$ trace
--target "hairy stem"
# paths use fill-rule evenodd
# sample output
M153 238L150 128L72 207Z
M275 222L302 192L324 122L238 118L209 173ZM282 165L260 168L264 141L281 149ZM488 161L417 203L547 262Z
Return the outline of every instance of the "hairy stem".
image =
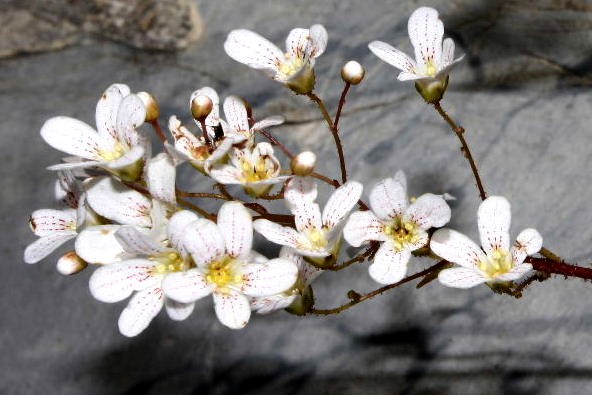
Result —
M456 124L456 123L446 112L441 106L439 102L435 102L437 103L433 103L434 107L444 120L445 120L461 142L462 150L463 154L468 161L470 165L473 175L475 179L481 200L485 200L487 196L475 162L471 152L467 143L464 137L464 128Z

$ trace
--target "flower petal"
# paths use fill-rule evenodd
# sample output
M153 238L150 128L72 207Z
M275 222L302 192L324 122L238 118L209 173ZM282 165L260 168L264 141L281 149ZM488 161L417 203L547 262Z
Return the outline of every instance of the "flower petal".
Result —
M403 52L384 42L378 41L373 41L368 46L372 53L373 53L383 61L405 72L413 74L416 66L415 61Z
M450 221L451 216L451 212L450 208L446 202L441 196L429 193L421 196L405 210L404 216L420 226L424 230L434 227L441 227Z
M269 41L258 34L248 30L242 29L230 31L224 44L224 48L228 56L241 63L257 69L265 69L273 71L277 70L277 66L284 55L279 48Z
M297 248L300 236L298 232L292 228L283 226L265 219L260 219L253 222L254 229L268 240L274 243Z
M76 253L84 260L89 263L108 264L121 260L125 255L125 251L115 236L116 231L122 227L119 225L103 225L89 227L83 230L76 238L75 247Z
M369 274L374 280L382 284L390 284L395 283L403 279L407 271L407 265L411 255L411 251L408 249L404 249L400 251L396 250L391 242L386 242L381 245L374 258L374 262L369 267Z
M228 96L224 101L223 107L225 116L228 123L231 129L235 133L244 132L248 132L250 129L248 119L247 111L243 100L236 96Z
M408 31L412 45L414 45L416 61L419 64L426 64L430 61L433 61L436 68L440 63L442 48L442 40L444 32L444 27L442 21L438 18L438 13L435 9L428 7L420 7L413 12L408 21Z
M146 109L141 99L136 94L131 94L123 98L119 107L117 115L116 124L119 140L126 143L130 147L138 144L139 135L136 129L144 123L146 115Z
M311 26L309 30L310 39L310 43L307 49L308 55L311 58L315 58L321 55L325 50L327 45L328 39L328 34L326 30L323 25L316 24Z
M348 243L354 247L359 247L364 243L371 240L380 241L384 241L388 239L384 231L384 224L370 211L358 211L351 214L344 228L343 236Z
M129 226L121 226L115 233L115 237L125 251L126 253L136 255L155 255L167 251L167 248L163 247L163 245L156 242L146 235L140 232L136 228Z
M216 292L213 295L215 310L217 317L222 324L232 329L240 329L246 326L250 318L251 311L249 301L247 297L233 290L224 293Z
M372 210L379 219L386 220L402 215L407 206L407 195L405 186L401 182L391 178L387 178L382 180L371 190L369 198Z
M478 262L485 259L485 254L473 241L463 234L450 229L441 229L433 233L430 244L430 249L436 254L447 261L452 262L469 269L475 268Z
M288 207L300 205L303 200L311 202L315 201L318 195L317 188L317 184L309 177L301 177L295 176L288 182L284 193L284 197L288 205Z
M359 200L362 194L363 188L361 183L354 181L348 181L333 192L326 204L323 211L323 225L329 229L331 229L346 217Z
M37 263L46 257L67 241L76 237L76 231L71 231L69 232L65 231L63 232L51 233L41 237L27 246L24 252L24 261L30 264Z
M242 171L236 167L229 165L222 165L216 166L216 165L210 169L208 173L214 180L222 184L244 184L245 182Z
M192 222L199 218L194 212L187 210L183 210L175 213L169 220L167 232L170 244L174 248L184 254L187 252L184 247L182 243L182 239L185 232L186 227Z
M300 233L308 229L319 229L323 226L320 209L319 205L311 201L306 200L302 200L299 205L294 205L291 210L294 217L296 228Z
M116 118L119 107L124 97L130 94L130 90L128 86L121 84L111 84L104 92L98 102L95 115L98 134L101 138L113 145L120 139L116 128Z
M57 150L76 156L92 160L102 160L99 154L102 147L100 139L96 131L90 126L83 122L73 118L63 116L59 116L47 120L42 127L40 133L45 142Z
M219 227L211 221L199 218L185 227L185 233L182 239L182 243L187 251L191 254L195 262L198 267L204 267L212 261L225 255L225 242Z
M302 255L296 253L296 252L293 248L284 246L280 249L279 258L287 259L295 263L298 269L299 273L299 281L305 286L309 284L321 274L323 270L317 267L312 265L305 261Z
M224 238L226 247L226 252L233 257L242 258L247 257L251 249L253 238L253 231L252 218L249 212L241 203L235 202L226 202L221 207L218 213L217 222L219 228Z
M542 248L543 242L542 236L540 234L537 230L531 228L527 228L520 232L515 243L511 249L514 264L517 265L522 263L527 256L537 253Z
M441 63L439 69L442 69L453 63L454 59L455 43L451 38L447 38L443 40L442 47L442 56Z
M181 303L173 300L169 298L165 298L165 306L168 316L173 320L178 321L182 321L188 318L191 313L193 312L195 305L194 303Z
M284 118L280 116L272 116L267 118L266 118L257 122L253 125L251 129L255 131L263 130L272 126L274 126L282 124L286 121L285 120Z
M309 29L295 28L290 31L286 39L286 52L297 58L304 59L308 59L307 49L311 40Z
M128 297L134 291L142 290L151 288L160 284L160 279L151 274L155 263L146 259L132 259L124 261L101 266L93 273L89 281L89 286L91 294L98 300L103 302L112 303L120 301Z
M273 295L270 296L253 298L250 303L251 309L259 314L264 315L269 314L278 310L284 309L290 306L299 295L288 295L284 293Z
M128 337L132 337L136 336L146 329L152 320L161 310L164 302L164 296L161 287L153 287L155 288L146 289L136 293L122 312L118 321L118 325L120 333Z
M242 269L243 281L241 292L249 296L256 297L269 296L283 292L291 288L294 284L298 276L298 269L295 263L290 260L281 258L277 258L262 264L248 264Z
M77 222L76 214L76 210L70 209L59 210L49 209L41 209L33 212L29 221L31 228L36 236L45 236L51 234L67 231L75 231Z
M176 170L171 156L165 153L161 153L150 159L146 164L144 176L150 194L155 198L174 205L176 202L175 190Z
M501 249L508 252L510 246L509 233L511 218L511 211L509 202L505 197L499 196L490 196L482 202L478 210L478 225L482 247L488 255L495 249Z
M443 270L438 274L438 278L441 284L450 287L467 289L465 288L470 288L486 282L489 281L477 270L461 267L456 267Z
M93 180L89 185L87 191L87 200L92 209L100 215L113 221L123 224L144 227L151 227L150 213L151 207L151 201L145 196L110 177L101 177Z
M213 287L209 284L207 282L204 275L197 269L191 269L185 272L180 272L168 274L162 281L162 287L166 296L180 303L191 303L212 293Z

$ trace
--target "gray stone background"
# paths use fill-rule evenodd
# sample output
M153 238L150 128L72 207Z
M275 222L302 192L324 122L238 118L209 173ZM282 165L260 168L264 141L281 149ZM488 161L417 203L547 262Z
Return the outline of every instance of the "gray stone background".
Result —
M475 237L478 199L467 164L459 153L457 141L432 109L420 101L411 85L397 82L395 71L369 53L366 44L376 38L409 50L405 21L415 7L428 4L440 9L448 33L467 58L454 74L443 104L464 126L489 192L508 196L513 206L513 234L530 225L542 231L546 246L569 260L584 263L592 258L591 195L592 3L583 0L319 1L224 0L198 2L202 23L186 1L164 1L146 22L155 2L139 1L144 10L99 10L82 6L115 3L49 0L36 2L1 1L0 96L2 236L0 354L0 394L341 394L345 395L440 394L584 394L592 392L592 291L588 282L555 278L529 288L521 300L493 294L485 286L466 291L447 289L434 283L418 291L410 284L336 316L299 318L283 313L253 319L243 331L229 331L216 322L210 300L199 303L193 315L183 323L170 322L162 313L143 334L130 340L117 333L116 319L124 304L106 305L93 300L86 286L91 269L69 279L55 272L57 254L34 266L22 262L22 251L34 238L26 223L32 210L51 206L53 177L44 167L57 162L62 155L44 144L38 133L45 119L62 113L94 124L95 104L102 90L114 81L154 93L162 104L163 121L173 113L190 122L186 104L191 91L209 84L223 95L239 94L251 101L257 117L283 113L290 122L275 133L292 148L313 149L321 157L321 170L336 175L336 157L330 135L311 103L225 56L222 44L231 28L251 28L280 44L291 27L323 23L329 32L329 49L317 62L318 92L334 109L341 87L338 71L345 60L356 59L367 67L367 79L350 93L341 127L352 178L363 181L367 188L400 168L407 172L412 193L448 192L456 196L451 226ZM368 291L376 287L363 264L344 273L323 275L315 286L319 306L334 306L346 301L346 290ZM209 183L185 167L179 177L188 188L208 190ZM429 264L417 259L409 265L412 272ZM180 47L179 53L154 51Z

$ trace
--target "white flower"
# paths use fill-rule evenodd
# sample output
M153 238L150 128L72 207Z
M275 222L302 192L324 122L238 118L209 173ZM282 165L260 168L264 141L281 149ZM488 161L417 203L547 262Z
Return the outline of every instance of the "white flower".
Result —
M228 96L224 101L223 107L226 119L226 123L222 123L224 130L224 136L232 138L235 144L247 140L249 145L253 145L255 132L273 126L282 124L285 120L279 116L266 118L250 126L248 114L244 101L240 98L236 96Z
M86 207L84 193L82 187L69 171L59 171L54 194L57 200L67 207L60 209L40 209L32 213L29 223L35 235L39 236L38 240L28 245L24 253L24 262L29 263L36 263L43 259L64 243L76 237L79 231L86 225L94 224L96 220L93 213Z
M406 181L404 172L400 171L392 178L388 178L378 183L372 190L370 194L370 205L373 211L359 211L352 214L344 228L344 238L350 245L357 247L370 240L383 242L369 268L369 274L376 281L383 284L388 284L400 281L406 275L408 262L411 256L411 252L424 246L428 243L429 237L427 232L430 228L443 226L450 220L451 211L444 199L440 196L428 193L421 196L409 205L406 190Z
M118 175L123 179L134 180L141 174L142 158L149 155L150 148L149 141L136 130L145 120L146 112L143 102L137 95L131 94L127 85L113 84L105 91L97 104L96 113L97 131L85 123L73 118L62 116L52 118L45 122L40 132L43 139L54 148L75 156L75 160L69 159L67 163L51 166L50 169L54 170L95 166L99 166Z
M322 25L317 24L308 29L296 28L291 30L286 40L286 53L282 52L278 47L258 34L248 30L234 30L230 32L224 45L226 53L235 60L256 69L264 70L275 80L285 84L298 93L307 93L313 90L315 79L313 70L315 59L324 52L327 42L327 32Z
M278 257L290 260L295 263L298 269L298 276L296 282L292 288L284 292L269 296L263 297L256 297L251 300L251 308L259 314L266 314L293 306L297 306L296 310L301 313L303 312L297 307L307 307L305 306L299 306L299 301L303 298L310 297L308 288L309 284L324 271L306 262L301 255L296 254L295 250L289 247L282 247Z
M205 174L209 169L212 164L222 160L230 150L234 142L232 139L224 139L216 143L216 147L214 151L210 153L210 149L204 140L203 136L196 136L183 126L176 116L171 116L168 125L174 140L174 148L166 144L165 146L174 159L176 164L187 161L198 170Z
M239 184L244 186L246 192L254 196L259 196L268 192L273 185L284 182L290 176L280 176L281 168L280 163L274 155L272 145L266 142L261 142L252 148L246 147L242 149L234 148L230 154L230 164L223 164L213 165L209 171L209 175L218 182L224 184Z
M447 75L452 67L463 58L454 59L454 42L449 37L443 40L444 28L436 10L429 7L420 7L413 12L408 21L408 31L410 39L415 51L415 60L388 44L380 41L374 41L369 44L369 48L377 57L402 71L398 77L399 81L426 79L441 79Z
M252 219L247 209L238 202L228 202L222 205L217 218L217 224L205 219L197 219L184 228L182 239L182 245L191 256L197 267L184 272L169 274L162 283L166 296L181 303L191 303L208 295L213 294L216 315L222 324L233 329L240 329L248 323L251 311L248 297L259 297L272 295L286 291L293 286L298 274L298 269L292 261L280 258L262 262L262 256L253 256L251 249L253 236Z
M132 227L121 227L116 231L115 236L128 256L140 257L102 266L94 272L90 279L89 286L92 295L98 300L109 303L118 302L127 298L135 291L137 291L119 317L118 325L121 333L126 336L136 336L144 330L158 313L164 305L170 318L174 320L185 320L194 309L194 303L181 303L165 298L162 288L163 279L172 273L183 272L189 268L190 260L180 241L187 225L197 219L196 215L188 211L182 211L175 214L168 223L167 236L167 241L165 245L158 240L154 240Z
M286 227L265 219L255 220L254 225L256 231L272 242L294 248L298 254L313 258L331 257L333 260L338 254L341 238L341 223L359 199L363 188L361 184L351 180L335 190L327 202L322 214L318 205L315 201L317 196L317 185L308 178L300 177L294 177L287 185L284 196L290 210L294 216L296 229L290 227ZM318 259L320 264L327 264L322 259Z
M176 173L176 169L172 156L166 153L161 153L147 161L144 171L144 178L149 192L152 197L174 206L176 203L176 193L175 189Z
M525 229L518 236L514 245L510 248L510 237L509 233L511 218L510 205L506 198L499 196L491 196L481 203L478 212L478 226L483 250L465 235L450 229L441 229L434 233L431 240L430 247L434 253L447 260L462 266L444 270L440 272L438 277L440 282L447 286L459 288L469 288L487 282L503 282L517 280L532 270L532 265L524 262L526 257L539 251L542 246L542 236L534 229Z
M167 215L166 208L159 200L149 198L110 177L99 177L88 181L87 186L87 201L90 207L100 216L113 222L115 224L86 227L77 237L75 245L76 252L81 258L90 263L108 264L128 257L115 235L122 225L134 226L142 232L148 235L154 240L166 240Z

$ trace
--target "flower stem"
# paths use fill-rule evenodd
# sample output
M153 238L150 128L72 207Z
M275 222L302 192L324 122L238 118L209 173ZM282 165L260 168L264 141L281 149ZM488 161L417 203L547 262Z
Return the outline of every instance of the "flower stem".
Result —
M177 196L194 198L208 198L226 200L226 201L231 200L227 196L220 194L201 192L189 192L178 189L176 189L176 194Z
M356 263L363 262L367 259L372 259L374 255L377 251L381 244L377 242L373 242L365 251L346 261L340 264L335 264L329 267L325 268L326 270L335 271L339 271L344 269Z
M342 183L345 183L347 180L347 176L344 153L343 148L339 134L338 130L333 121L322 99L312 92L306 94L310 99L316 103L324 118L327 123L330 130L333 136L337 150L339 158L341 173Z
M274 137L271 133L264 130L260 130L259 132L274 145L278 147L289 159L293 159L295 155L282 143Z
M420 278L445 267L449 263L443 260L435 264L424 270L409 276L396 283L390 284L377 289L373 291L355 298L348 303L332 309L315 309L313 308L309 310L309 314L322 315L331 315L340 313L366 300L370 299L387 291L414 280Z
M565 263L561 261L557 261L547 258L527 257L525 262L532 264L534 270L545 273L562 275L568 277L573 277L588 280L592 280L592 268L587 268L575 265Z
M338 129L338 126L342 111L346 101L346 97L349 90L351 86L351 83L347 82L346 82L340 98L337 111L335 117L334 125L335 129Z
M199 119L199 120L202 131L202 135L204 139L204 140L211 151L212 153L215 149L213 143L209 137L207 131L207 127L205 122L205 118L204 118Z
M158 120L159 119L155 119L154 121L149 122L152 126L155 132L161 141L164 143L167 141L166 137L162 129Z
M441 107L440 102L433 103L434 107L441 116L448 124L460 141L462 147L461 149L465 157L468 161L470 165L473 175L475 179L481 200L485 200L487 196L476 165L468 145L464 137L464 128L456 124L454 120L447 114L445 110Z

